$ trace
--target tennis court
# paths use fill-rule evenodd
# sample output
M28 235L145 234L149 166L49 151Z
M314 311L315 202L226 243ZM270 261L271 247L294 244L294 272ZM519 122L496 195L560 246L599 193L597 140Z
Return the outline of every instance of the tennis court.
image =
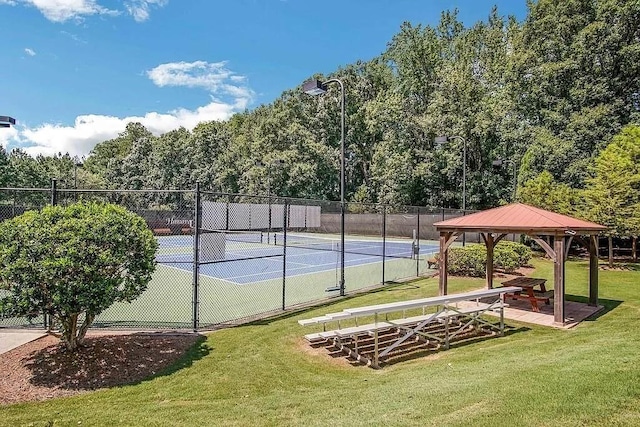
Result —
M281 278L284 272L287 277L310 275L335 270L340 267L340 241L338 236L307 233L291 233L287 234L286 253L286 268L283 272L284 254L284 235L280 233L226 233L225 258L213 261L201 258L200 274L235 284L242 285ZM357 239L349 238L345 240L345 268L382 263L383 257L387 263L397 259L413 259L417 256L423 258L438 251L438 246L433 244L420 244L419 254L414 254L414 248L417 243L406 239L402 240L362 238ZM158 260L160 264L189 272L193 271L193 236L165 236L158 238L160 245Z

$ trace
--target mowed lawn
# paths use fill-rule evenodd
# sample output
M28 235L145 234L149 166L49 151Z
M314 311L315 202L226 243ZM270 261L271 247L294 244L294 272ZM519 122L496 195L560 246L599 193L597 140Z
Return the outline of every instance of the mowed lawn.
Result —
M506 337L490 338L375 370L338 363L325 355L311 352L301 336L316 329L297 325L297 320L354 306L436 295L437 279L421 280L271 321L213 332L178 366L153 379L134 385L91 393L77 397L0 408L0 425L66 426L117 425L163 426L343 425L356 426L513 426L640 425L640 271L600 271L600 297L607 310L598 317L584 322L572 330L560 330L506 321L512 328ZM588 267L586 262L567 262L567 294L583 300L588 293ZM451 278L451 292L483 287L483 280ZM552 263L535 259L536 276L552 279Z

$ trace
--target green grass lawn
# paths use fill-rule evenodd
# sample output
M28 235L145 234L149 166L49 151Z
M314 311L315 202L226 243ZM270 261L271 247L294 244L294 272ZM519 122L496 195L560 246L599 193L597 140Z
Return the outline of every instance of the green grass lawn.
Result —
M353 306L436 295L437 279L421 280L350 299L292 316L212 333L176 367L153 379L134 385L92 393L77 397L0 408L0 425L53 425L106 425L179 426L212 425L235 426L262 425L436 426L449 425L491 426L515 426L640 425L640 334L638 330L640 313L640 271L600 271L600 297L607 310L598 317L584 322L572 330L561 330L506 321L514 329L505 337L490 338L375 370L365 367L353 367L337 363L325 355L310 354L301 336L316 329L299 327L297 320ZM588 294L588 265L584 262L567 262L567 294L583 300ZM482 287L483 280L450 278L450 292ZM552 263L536 259L536 276L552 279Z

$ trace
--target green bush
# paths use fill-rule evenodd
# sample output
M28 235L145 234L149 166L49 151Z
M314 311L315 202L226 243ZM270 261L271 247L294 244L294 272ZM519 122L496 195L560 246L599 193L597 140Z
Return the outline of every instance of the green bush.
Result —
M517 255L518 259L518 266L524 266L529 265L529 261L530 261L532 257L532 253L531 249L527 246L521 243L502 240L504 241L500 241L495 250L500 250L505 247L510 249L514 251Z
M481 277L485 275L486 259L486 248L482 245L469 245L464 247L453 247L449 249L448 269L447 270L449 274L476 277Z
M145 290L155 268L155 254L158 244L142 218L117 205L92 203L77 203L67 207L51 206L38 211L30 211L12 219L0 222L0 279L4 284L5 291L0 296L0 311L8 315L34 317L44 311L50 315L61 329L63 341L69 350L75 350L82 342L87 330L97 315L116 302L131 302Z
M519 261L519 255L511 248L504 246L497 245L494 249L494 268L503 270L508 273L510 273L514 271L520 266Z
M485 246L472 244L464 247L453 247L449 249L448 272L449 274L474 277L483 277L486 273L486 262L487 252ZM531 258L531 252L529 248L519 243L511 242L500 242L494 249L494 268L503 270L510 273L522 266L527 265Z

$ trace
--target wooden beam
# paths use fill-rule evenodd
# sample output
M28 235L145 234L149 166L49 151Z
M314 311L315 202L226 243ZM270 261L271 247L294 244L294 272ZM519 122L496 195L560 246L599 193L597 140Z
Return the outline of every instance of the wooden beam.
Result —
M460 234L461 233L455 232L450 232L446 233L447 237L445 245L445 249L448 250L451 245L456 239Z
M439 261L438 268L439 266L439 295L447 295L447 279L448 257L448 249L449 245L446 244L454 233L441 232L439 242L440 246Z
M590 256L589 271L589 305L594 306L598 305L598 239L597 235L590 235L589 238L589 245L588 247Z
M565 321L564 311L565 293L565 271L564 267L565 241L564 235L556 235L554 239L554 247L555 257L553 257L554 263L554 323L560 325L564 325Z
M494 239L492 233L486 233L486 237L485 239L487 251L486 266L486 279L487 289L493 289L493 277L494 245Z
M495 238L494 242L494 246L498 243L505 237L508 235L506 234L501 234L496 238Z
M557 257L555 252L547 242L543 240L540 236L532 234L526 234L530 237L543 248L549 257L553 260Z
M568 257L569 251L571 243L574 237L575 236L568 236L570 237L565 237L566 241L565 242L565 252L564 257L565 255L565 261Z

